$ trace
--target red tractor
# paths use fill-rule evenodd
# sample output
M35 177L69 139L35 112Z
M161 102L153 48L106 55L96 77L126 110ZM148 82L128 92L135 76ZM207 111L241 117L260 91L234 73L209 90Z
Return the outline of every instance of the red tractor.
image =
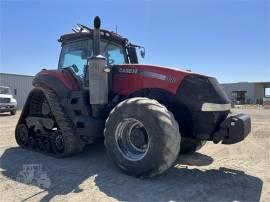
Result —
M250 116L244 114L230 115L230 101L215 78L186 71L164 67L138 64L136 50L140 48L142 57L144 53L144 48L133 44L116 33L100 29L100 20L97 16L94 21L94 30L80 24L74 29L74 33L66 34L60 37L59 41L62 45L58 68L57 70L50 70L44 69L36 75L33 81L34 88L29 95L16 127L15 137L18 144L22 147L38 151L58 157L66 157L80 152L86 144L90 144L99 138L104 138L108 155L119 168L126 173L135 176L157 176L172 166L180 153L193 153L204 145L207 140L215 143L232 144L242 141L248 134L251 128Z

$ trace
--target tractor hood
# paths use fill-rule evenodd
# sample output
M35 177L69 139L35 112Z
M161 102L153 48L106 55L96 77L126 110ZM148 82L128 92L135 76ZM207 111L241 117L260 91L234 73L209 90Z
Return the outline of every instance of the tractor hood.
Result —
M209 77L208 76L201 74L200 74L185 70L173 67L168 67L155 65L137 64L124 64L122 65L116 65L119 67L127 68L131 68L141 70L145 70L156 73L160 73L166 75L174 76L178 77L182 77L183 75L187 76L188 75L196 75L205 77Z
M196 109L197 110L201 110L202 104L205 103L228 104L230 101L227 96L222 87L215 78L204 75L191 72L179 69L159 66L150 65L132 64L127 64L123 65L117 65L115 69L117 74L115 76L114 83L116 88L120 95L128 95L141 89L146 88L157 88L165 90L177 95L184 103L189 104L192 102Z
M184 70L170 67L165 67L156 65L134 64L124 64L120 65L116 65L116 71L119 73L127 74L132 75L138 75L137 79L137 84L139 83L138 82L142 82L148 87L153 88L158 87L162 83L166 86L165 89L175 94L177 90L180 85L184 79L190 76L191 77L198 77L208 80L206 79L211 79L215 80L215 78L206 76L206 75L191 72L191 71Z
M113 67L114 75L114 91L118 94L126 96L131 94L139 90L144 89L151 89L156 88L165 90L170 92L176 94L181 84L186 78L191 77L198 77L202 78L206 80L212 77L208 77L204 75L193 73L192 72L178 69L159 66L138 64L123 64L121 65L116 65Z

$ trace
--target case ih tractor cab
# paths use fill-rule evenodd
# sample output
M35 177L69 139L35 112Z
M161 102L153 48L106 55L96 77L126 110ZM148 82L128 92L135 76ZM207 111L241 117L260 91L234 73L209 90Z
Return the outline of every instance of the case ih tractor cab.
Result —
M126 173L135 176L154 176L162 173L173 165L179 153L192 153L201 148L208 141L225 144L233 144L241 141L249 134L251 126L250 117L244 114L230 115L230 102L215 78L176 69L171 69L164 67L138 64L136 48L143 48L132 44L126 39L113 32L105 30L100 30L100 20L97 16L94 21L94 30L78 23L73 33L61 36L59 40L62 44L62 49L57 70L48 70L44 69L36 75L33 81L34 88L29 95L16 127L15 137L18 144L22 147L31 149L58 157L66 157L80 152L86 144L93 143L96 139L104 137L108 154L116 165Z

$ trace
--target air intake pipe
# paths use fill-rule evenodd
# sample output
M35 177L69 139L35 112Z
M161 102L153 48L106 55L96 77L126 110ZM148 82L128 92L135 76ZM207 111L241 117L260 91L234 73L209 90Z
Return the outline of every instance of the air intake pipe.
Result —
M100 50L100 26L101 24L100 19L97 15L94 20L93 44L93 55L88 62L89 74L89 92L90 102L92 109L92 116L95 117L100 118L104 117L105 113L106 104L108 103L108 78L107 63L106 58L101 55Z

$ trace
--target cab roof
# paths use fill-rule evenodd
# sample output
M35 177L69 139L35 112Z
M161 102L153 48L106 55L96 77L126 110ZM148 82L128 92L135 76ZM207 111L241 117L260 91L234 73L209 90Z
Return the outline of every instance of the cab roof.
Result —
M90 29L86 30L85 30L78 32L70 33L62 35L58 40L58 41L62 43L62 44L67 42L77 40L77 39L90 38L90 39L93 38L93 29L88 28ZM101 39L105 39L115 41L113 42L117 42L125 46L126 45L128 44L128 39L127 39L123 37L118 34L111 31L101 29L100 31L100 35Z

